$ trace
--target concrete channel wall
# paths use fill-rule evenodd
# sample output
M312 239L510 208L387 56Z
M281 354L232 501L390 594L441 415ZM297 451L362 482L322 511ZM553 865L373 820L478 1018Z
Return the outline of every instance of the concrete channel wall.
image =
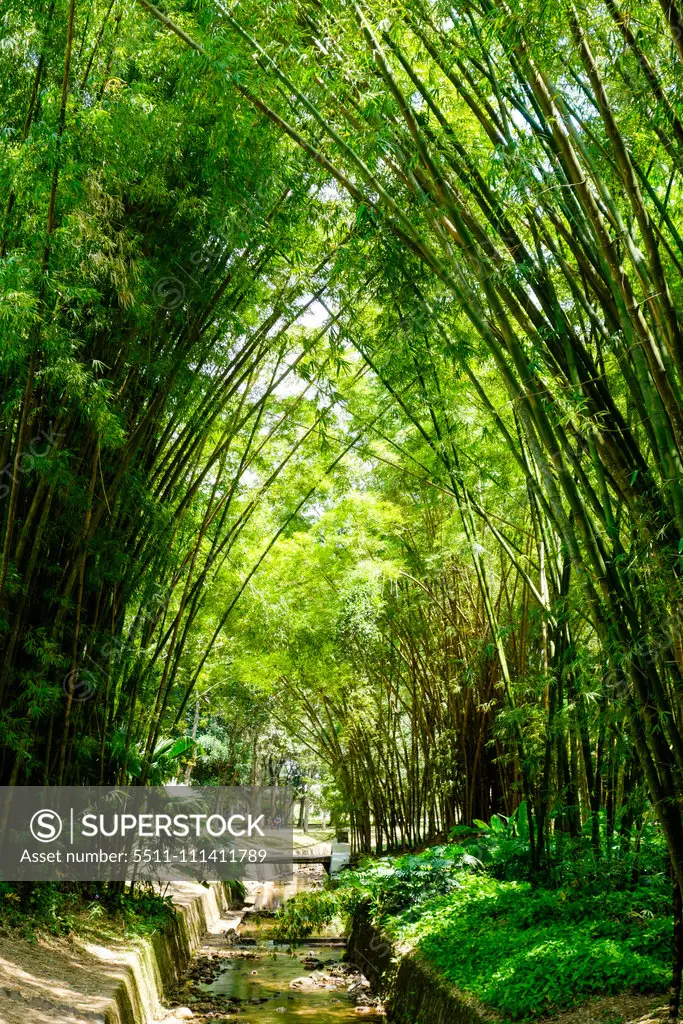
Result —
M75 940L72 944L28 941L0 938L0 1024L136 1024L151 1024L162 1016L163 995L174 986L207 931L215 930L229 909L227 893L222 884L206 888L195 883L173 885L172 893L177 912L175 920L165 933L114 945L98 945L96 940L87 942Z
M364 974L370 982L374 991L386 998L387 1018L391 1024L486 1024L490 1019L474 1002L458 990L424 959L414 952L401 956L389 940L370 923L365 908L361 907L354 918L348 944L348 957Z

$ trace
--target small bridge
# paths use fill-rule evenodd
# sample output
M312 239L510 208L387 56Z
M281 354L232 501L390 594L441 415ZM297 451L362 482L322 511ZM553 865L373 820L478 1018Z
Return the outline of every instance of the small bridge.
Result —
M300 854L295 849L293 859L293 863L297 865L312 865L319 864L323 865L327 873L330 874L332 857L331 853L327 855L305 854L307 853Z
M273 864L316 865L321 864L329 876L334 876L350 863L350 844L334 842L330 846L330 853L322 852L320 847L314 847L314 852L299 851L295 849L292 856L268 857L268 863Z
M322 855L299 854L295 850L293 856L271 856L267 858L267 863L272 864L319 865L323 865L327 873L331 874L331 868L332 854Z

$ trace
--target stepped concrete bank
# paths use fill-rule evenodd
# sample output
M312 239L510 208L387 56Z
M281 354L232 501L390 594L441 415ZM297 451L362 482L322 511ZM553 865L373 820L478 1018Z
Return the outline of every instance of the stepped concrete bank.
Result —
M487 1016L462 993L451 984L434 968L422 958L415 954L410 954L400 959L391 986L388 1018L395 1024L484 1024L493 1017Z
M385 936L371 925L362 907L354 918L348 945L348 958L359 967L371 983L374 991L386 998L387 1018L393 1024L486 1024L494 1015L487 1015L465 995L460 992L423 958L413 952L402 955Z
M205 933L220 930L231 920L227 892L221 884L206 889L199 884L175 884L171 891L177 911L175 920L164 934L101 946L94 940L75 939L72 943L43 941L36 943L0 937L0 1024L152 1024L171 1012L163 1010L163 995L174 986ZM91 931L96 932L96 920Z

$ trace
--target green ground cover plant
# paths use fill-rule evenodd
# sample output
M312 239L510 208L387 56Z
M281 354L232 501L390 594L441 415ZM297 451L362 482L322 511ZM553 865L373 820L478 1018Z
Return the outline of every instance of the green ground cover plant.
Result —
M290 939L304 936L342 912L349 916L361 910L402 950L416 949L458 987L506 1019L532 1020L569 1008L594 995L664 992L671 978L672 942L670 884L660 835L653 828L641 845L639 863L615 846L609 859L593 861L588 844L564 842L554 850L553 869L543 880L528 881L528 844L499 818L495 828L456 829L457 841L431 847L419 853L373 859L344 874L337 888L292 899L279 915L280 936Z
M514 1019L531 1019L568 1007L593 994L615 994L629 990L641 992L664 991L670 978L671 946L671 920L665 909L666 895L658 884L641 884L626 892L583 895L564 888L554 891L532 887L528 882L502 881L483 873L466 875L447 894L433 897L384 919L392 936L417 946L457 987L480 998L485 1004Z

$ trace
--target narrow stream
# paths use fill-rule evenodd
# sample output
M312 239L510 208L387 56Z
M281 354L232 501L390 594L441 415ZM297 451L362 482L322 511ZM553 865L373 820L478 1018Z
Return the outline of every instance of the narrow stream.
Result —
M345 944L343 937L329 930L311 938L295 949L274 942L270 936L273 924L271 912L295 891L319 885L320 881L307 875L296 875L293 884L268 883L251 895L255 910L246 914L235 931L208 936L176 992L174 1012L183 1019L183 1007L193 1014L186 1018L200 1024L300 1024L348 1024L352 1021L385 1022L365 980L355 967L344 962Z

